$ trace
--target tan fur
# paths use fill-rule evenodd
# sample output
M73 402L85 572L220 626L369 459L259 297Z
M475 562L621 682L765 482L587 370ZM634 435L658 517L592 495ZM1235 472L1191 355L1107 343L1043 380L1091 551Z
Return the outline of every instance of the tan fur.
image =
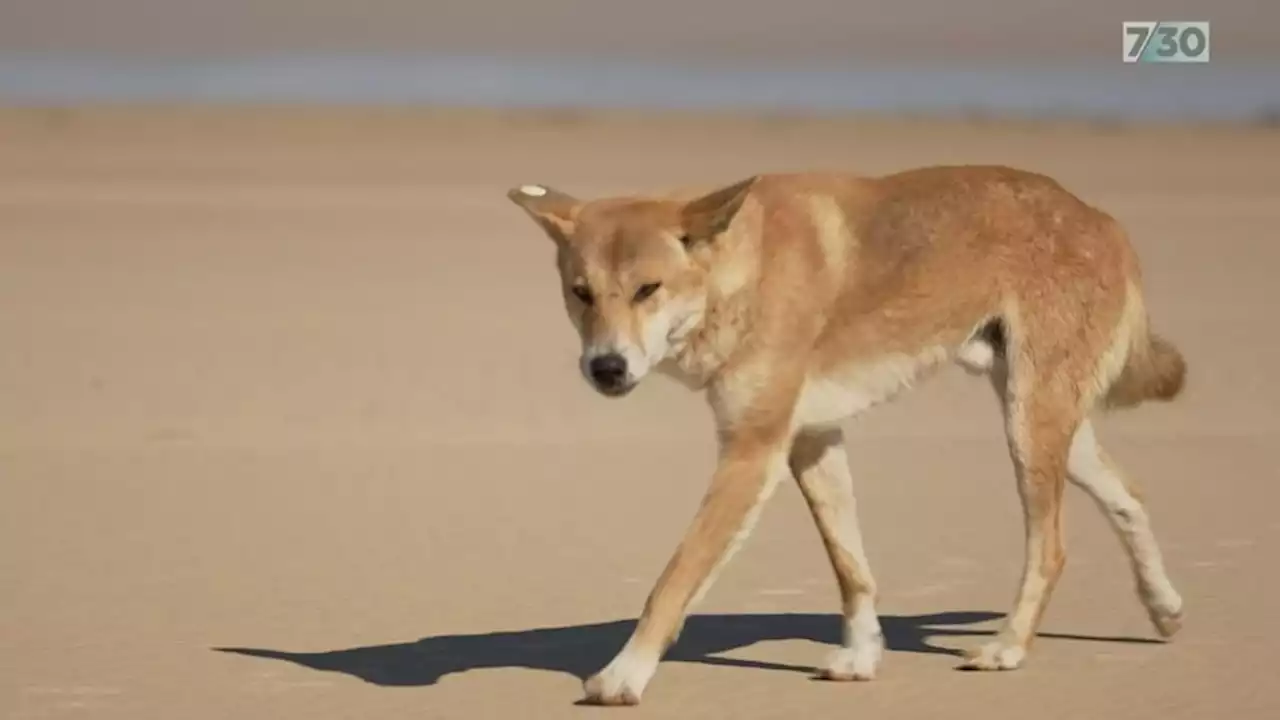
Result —
M1174 398L1183 387L1186 363L1173 345L1149 332L1137 259L1119 223L1043 175L1004 167L925 167L876 178L821 172L759 175L712 191L582 200L544 186L522 186L507 193L555 242L567 313L583 341L583 372L603 393L623 396L657 367L706 392L718 428L720 461L692 524L650 593L633 637L609 665L585 683L588 701L607 704L637 704L663 653L678 635L685 617L746 534L781 475L796 477L814 514L839 582L846 625L845 642L823 673L830 678L869 679L875 675L882 645L874 608L875 586L862 549L849 476L835 425L884 401L954 361L990 376L1004 407L1010 450L1026 517L1026 561L1014 606L995 640L969 654L965 667L1008 670L1022 663L1065 562L1061 515L1062 490L1069 479L1092 492L1125 540L1144 601L1159 631L1169 635L1181 621L1181 600L1167 580L1140 501L1113 462L1097 447L1087 420L1092 410ZM625 377L600 375L591 363L603 357L625 360Z
M1123 370L1113 383L1105 397L1107 407L1114 408L1132 407L1148 400L1172 400L1181 393L1185 381L1186 363L1180 352L1170 342L1155 334L1149 336L1140 344L1133 347Z

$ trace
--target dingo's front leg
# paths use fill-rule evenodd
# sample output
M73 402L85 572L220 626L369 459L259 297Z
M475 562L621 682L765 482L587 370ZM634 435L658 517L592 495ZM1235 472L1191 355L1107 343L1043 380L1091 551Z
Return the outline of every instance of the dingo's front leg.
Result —
M790 464L816 523L838 581L843 611L843 637L840 649L831 655L819 676L833 680L869 680L874 678L883 653L884 639L875 604L876 585L864 548L857 512L857 503L841 430L802 432L796 439L791 452Z
M600 672L585 682L586 702L608 705L634 705L638 703L662 656L678 635L689 610L709 588L718 572L749 534L765 501L781 479L788 474L786 433L762 433L757 429L726 440L709 488L685 536L649 595L635 631L619 654Z

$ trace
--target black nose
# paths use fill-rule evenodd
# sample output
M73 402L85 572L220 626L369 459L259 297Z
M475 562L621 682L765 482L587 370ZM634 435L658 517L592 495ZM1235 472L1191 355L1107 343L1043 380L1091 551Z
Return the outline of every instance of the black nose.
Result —
M615 387L619 385L625 380L627 372L627 366L625 358L617 354L609 354L593 358L589 364L589 371L593 381L602 387Z

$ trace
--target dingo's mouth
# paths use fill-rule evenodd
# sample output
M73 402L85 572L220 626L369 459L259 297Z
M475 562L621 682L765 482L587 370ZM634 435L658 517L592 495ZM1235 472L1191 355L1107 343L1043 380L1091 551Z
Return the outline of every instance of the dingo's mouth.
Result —
M601 394L608 397L618 398L623 397L629 394L638 386L638 382L628 382L622 384L602 386L595 383L590 383L595 390Z

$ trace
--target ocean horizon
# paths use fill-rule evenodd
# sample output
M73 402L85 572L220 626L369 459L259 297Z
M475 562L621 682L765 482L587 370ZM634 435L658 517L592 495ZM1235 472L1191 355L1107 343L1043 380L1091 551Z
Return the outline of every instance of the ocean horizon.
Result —
M827 113L838 112L908 113L940 116L973 115L1120 120L1213 121L1276 123L1280 117L1280 71L1271 65L1128 65L1120 61L1048 66L925 64L915 67L871 67L864 65L773 65L740 61L672 62L594 57L303 55L177 59L12 55L0 53L0 105L19 106L112 103L429 105L510 108L558 108Z

